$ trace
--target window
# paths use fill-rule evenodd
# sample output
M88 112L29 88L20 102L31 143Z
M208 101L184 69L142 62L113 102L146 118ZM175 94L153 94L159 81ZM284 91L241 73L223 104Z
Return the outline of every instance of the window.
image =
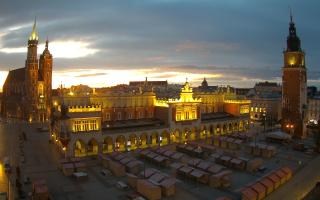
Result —
M128 113L128 119L132 119L132 113Z
M176 115L176 121L181 121L181 112L177 112Z
M192 119L196 119L196 112L194 111L192 111Z
M110 113L106 113L106 121L110 121L111 117L110 118Z
M143 112L139 112L139 118L143 118L144 116L143 117Z
M117 115L117 120L121 120L121 112L118 112Z
M153 116L153 112L150 112L149 115L150 118L154 117Z
M185 119L187 119L188 121L189 117L189 112L185 112Z
M97 120L78 120L74 122L73 127L73 131L76 132L85 131L89 131L98 130Z

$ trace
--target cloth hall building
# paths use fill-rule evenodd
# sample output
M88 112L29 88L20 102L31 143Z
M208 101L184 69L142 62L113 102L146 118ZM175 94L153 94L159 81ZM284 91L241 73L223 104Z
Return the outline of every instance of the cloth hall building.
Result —
M110 153L114 151L128 151L142 148L167 145L173 143L185 143L189 141L200 139L208 139L215 135L221 135L245 131L249 129L249 113L250 101L238 99L236 94L228 88L216 88L216 90L210 90L210 86L195 88L191 88L187 81L176 98L159 98L147 81L142 85L134 89L130 86L124 87L115 87L115 89L93 89L92 93L79 94L74 91L66 91L61 89L59 95L53 98L53 102L55 109L54 119L51 124L52 139L63 153L68 157L79 157Z

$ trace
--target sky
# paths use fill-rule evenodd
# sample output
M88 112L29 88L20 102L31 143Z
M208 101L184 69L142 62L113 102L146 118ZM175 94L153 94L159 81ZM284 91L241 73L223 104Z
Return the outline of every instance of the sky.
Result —
M43 51L46 38L50 40L49 49L54 58L53 71L53 87L56 88L61 83L67 87L71 85L86 84L95 87L102 87L125 83L136 80L144 80L146 76L150 80L167 80L171 83L182 83L187 79L195 86L199 85L205 76L210 85L229 85L237 87L253 87L256 82L263 81L274 81L281 82L281 69L283 65L283 51L286 46L286 38L288 34L289 18L289 5L292 9L294 22L297 28L297 33L302 42L302 47L306 54L306 63L308 71L308 84L320 86L320 72L318 68L320 61L320 47L317 40L320 34L320 29L318 25L320 1L316 0L303 1L299 0L182 0L81 0L73 1L57 0L53 1L35 0L30 1L20 0L12 0L8 1L0 0L0 84L1 88L9 70L23 67L26 57L27 43L35 17L37 18L37 27L39 35L39 43L38 54Z

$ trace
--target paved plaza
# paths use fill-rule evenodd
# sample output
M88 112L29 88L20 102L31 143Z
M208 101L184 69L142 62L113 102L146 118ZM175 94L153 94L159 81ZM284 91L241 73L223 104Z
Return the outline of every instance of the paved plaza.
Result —
M59 161L63 156L58 151L56 146L49 142L50 136L48 132L39 132L36 124L30 125L25 123L14 121L9 121L0 123L0 139L1 137L0 154L1 158L9 156L13 167L12 173L10 176L11 183L10 194L17 196L14 185L16 174L15 167L20 165L22 177L30 177L31 180L41 179L45 179L47 183L51 197L58 200L89 199L127 199L127 195L134 192L132 189L122 190L115 187L116 182L120 181L127 182L126 177L116 177L112 175L105 176L101 174L102 167L96 158L86 159L88 164L88 180L80 182L75 181L73 178L64 176L58 167ZM229 197L232 199L241 199L239 189L253 182L273 170L287 165L297 173L292 180L270 195L267 199L273 199L284 198L288 191L293 189L296 191L293 195L301 195L315 183L319 176L314 174L313 170L315 166L319 166L320 158L316 155L310 155L303 152L294 151L289 145L271 144L277 147L277 153L275 157L268 159L264 159L263 165L267 171L250 173L246 171L232 170L232 183L230 187L225 189L219 189L210 187L188 179L177 177L176 193L173 197L163 198L166 199L214 199L223 196ZM8 180L6 175L1 168L0 177L0 191L8 192ZM155 168L167 174L171 174L170 168L160 167L152 163L143 160L146 168ZM31 184L23 184L23 190L27 196L32 190ZM253 156L241 151L236 153L241 156L249 158L253 158ZM22 142L18 139L23 130L26 134L26 140ZM264 143L263 138L263 132L256 138L257 142ZM307 139L306 143L312 145L312 139ZM309 183L305 177L307 176L313 177ZM207 161L215 162L210 156ZM217 151L225 151L225 150L217 148ZM22 156L25 160L25 163L22 162ZM304 186L299 191L300 185ZM303 180L303 184L298 184ZM254 132L259 129L253 129Z

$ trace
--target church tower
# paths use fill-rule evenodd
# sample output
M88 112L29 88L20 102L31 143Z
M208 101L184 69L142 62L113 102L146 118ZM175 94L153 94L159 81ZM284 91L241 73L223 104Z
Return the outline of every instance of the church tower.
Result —
M37 88L38 80L38 65L37 52L38 38L38 34L36 28L36 21L35 19L32 31L28 41L28 45L27 58L25 62L25 86L26 98L25 100L27 105L26 109L26 116L27 120L31 121L35 119L37 114L36 111L37 111L38 95L38 86Z
M52 67L53 61L52 56L48 48L49 42L47 38L45 48L43 52L40 56L39 65L39 75L42 77L43 81L43 88L38 88L43 90L42 91L42 97L41 95L39 96L43 98L43 106L45 110L45 114L44 118L49 120L51 110L52 82Z
M290 15L289 34L287 38L287 49L283 52L284 56L284 63L282 81L282 130L296 137L300 138L304 138L306 135L306 126L305 119L307 104L307 79L305 61L305 55L304 51L302 51L299 37L297 36L296 29L295 25L292 18L291 13Z

